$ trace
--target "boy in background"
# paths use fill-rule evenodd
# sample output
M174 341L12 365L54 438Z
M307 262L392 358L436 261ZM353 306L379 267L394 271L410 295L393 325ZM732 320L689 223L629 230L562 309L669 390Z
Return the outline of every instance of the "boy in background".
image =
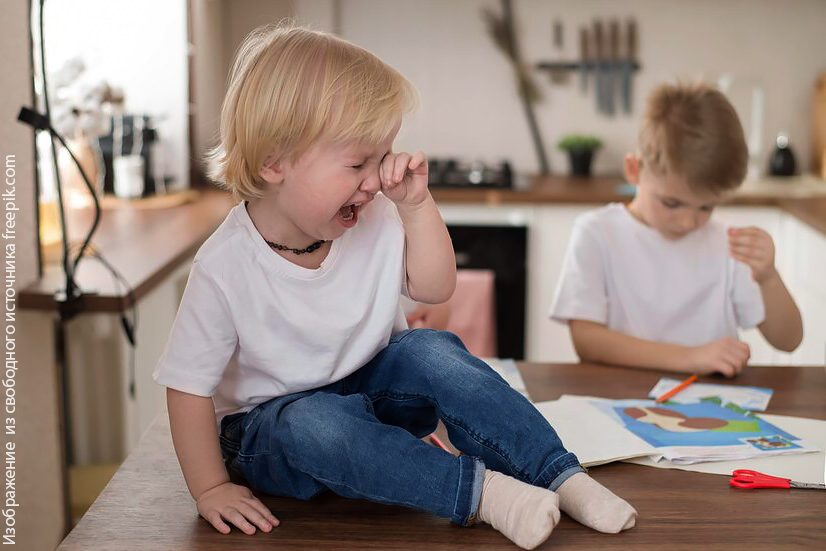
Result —
M637 187L635 198L626 206L615 202L577 218L552 309L552 318L569 324L574 347L583 361L705 374L719 372L728 377L736 376L745 366L750 354L748 345L738 339L738 328L757 327L771 345L783 351L792 351L801 343L803 333L801 315L774 265L775 251L771 237L758 227L733 228L710 219L713 209L728 198L745 177L748 155L742 127L733 107L721 92L707 85L660 85L649 97L639 138L640 154L625 156L624 168L627 181Z

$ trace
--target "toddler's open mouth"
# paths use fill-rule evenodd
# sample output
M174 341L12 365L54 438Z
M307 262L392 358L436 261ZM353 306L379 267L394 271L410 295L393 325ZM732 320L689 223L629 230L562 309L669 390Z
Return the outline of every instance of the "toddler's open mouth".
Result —
M357 222L358 218L358 214L361 204L359 203L352 204L346 205L339 210L338 215L342 223L347 227L352 227Z

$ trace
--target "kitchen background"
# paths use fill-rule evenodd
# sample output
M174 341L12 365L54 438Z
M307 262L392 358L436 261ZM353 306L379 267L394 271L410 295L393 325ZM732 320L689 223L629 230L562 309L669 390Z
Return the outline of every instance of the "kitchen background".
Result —
M322 30L332 31L374 52L405 74L419 89L422 107L408 119L396 143L398 149L422 149L430 156L493 163L508 159L522 184L540 168L508 62L489 38L481 14L483 9L501 10L498 0L116 0L50 0L46 2L46 50L50 71L77 57L84 60L88 82L104 81L123 90L126 111L152 116L159 138L153 169L169 180L169 190L182 190L198 179L198 158L214 141L226 77L236 45L255 26L288 17ZM813 90L818 73L826 70L826 2L819 0L625 0L513 0L521 56L527 64L579 59L579 29L596 21L636 21L639 71L634 74L631 114L620 109L611 117L597 111L592 81L584 94L576 72L561 83L552 83L547 72L530 69L544 100L534 107L552 174L566 174L568 161L554 146L560 137L571 132L595 134L604 141L593 170L598 174L619 174L623 153L634 150L642 100L655 85L667 80L731 77L730 93L750 136L758 135L759 167L764 168L778 132L787 132L801 169L810 166ZM157 291L141 300L141 333L137 355L139 404L130 401L124 383L131 355L124 343L116 315L88 314L72 321L70 365L84 367L73 372L74 461L104 482L155 415L163 394L149 378L157 347L162 347L187 270L181 266ZM53 436L59 411L49 400L55 384L33 370L20 373L19 393L36 388L44 406L31 398L19 410L35 437L19 458L37 471L21 472L20 486L37 498L30 518L18 517L18 528L43 539L30 541L51 542L60 534L59 486L65 478ZM530 227L531 280L528 284L529 319L545 318L554 281L572 218L588 205L574 207L521 205L517 207L445 207L451 220ZM34 162L18 144L30 144L31 132L11 122L32 88L25 48L29 41L27 3L19 0L0 7L6 31L0 38L2 48L0 97L12 99L1 106L0 147L19 151L17 181L33 181ZM571 349L557 344L565 332L549 323L528 330L527 358L562 361L570 358ZM824 239L801 225L788 234L787 243L797 241L809 287L823 291L816 251L804 244ZM51 319L44 314L20 312L19 342L42 343ZM789 225L786 216L772 207L727 213L740 223L759 215L776 231ZM21 365L48 366L53 360L49 345L20 349ZM760 133L751 130L750 102L755 85L764 91ZM37 253L20 249L20 284L36 277ZM20 239L36 237L33 214L20 220ZM552 30L555 20L562 26L562 48L554 47ZM802 305L826 303L822 294L797 298ZM817 362L823 361L823 330L816 348ZM813 312L826 328L826 307ZM783 261L792 266L798 257L789 249ZM21 203L33 191L19 185ZM100 482L88 483L93 499ZM51 548L36 542L26 548Z
M188 112L192 118L192 153L196 159L214 140L227 75L235 49L245 34L260 24L290 17L321 30L332 31L374 52L403 73L417 86L421 97L421 108L408 119L396 143L399 148L424 150L430 157L450 157L493 164L508 159L518 174L538 172L539 165L508 61L489 38L482 16L483 9L501 10L497 0L145 0L138 3L101 0L50 1L46 3L46 54L53 71L79 56L88 67L86 79L100 78L123 89L127 110L156 117L162 145L156 169L171 179L171 188L185 188L189 181ZM595 173L620 173L622 154L635 149L638 123L645 96L660 81L705 79L714 83L725 74L731 79L729 93L751 138L751 91L756 86L763 90L762 124L758 134L760 168L764 167L779 132L787 133L799 162L809 166L812 98L816 74L826 66L826 4L820 0L795 0L792 4L775 0L580 0L514 0L513 9L521 54L543 97L534 108L552 173L567 172L567 158L554 146L565 133L591 133L601 138L604 145L595 158ZM577 72L570 72L561 83L552 83L548 72L532 69L538 63L580 59L579 29L590 28L599 19L606 28L611 20L619 22L624 36L628 21L635 20L637 31L637 59L641 67L632 80L632 112L608 116L597 111L592 80L584 93ZM561 24L561 47L553 44L553 22ZM187 54L191 54L191 73L187 73Z
M592 85L584 95L575 72L562 84L551 84L548 73L535 71L533 75L545 99L535 107L552 172L567 172L567 160L554 145L562 135L572 132L594 133L604 141L594 167L597 173L619 173L623 154L635 149L639 117L645 95L661 81L704 78L713 82L724 74L732 77L731 96L748 128L750 93L755 84L764 89L765 109L760 140L763 167L779 132L787 132L798 159L808 163L813 89L817 71L826 69L826 3L818 0L801 0L789 3L772 0L626 0L514 0L514 18L523 59L530 67L541 61L579 60L579 30L597 20L626 22L633 17L637 24L639 70L633 80L633 111L611 117L598 113ZM340 35L372 51L406 75L421 92L421 109L405 123L396 144L400 148L421 149L431 156L481 160L491 163L508 158L518 173L536 172L539 167L522 108L516 95L511 67L488 35L480 12L487 7L499 13L500 3L494 0L331 0L280 2L260 0L196 0L192 1L195 72L193 94L197 108L194 151L200 151L214 136L224 80L235 45L255 25L289 16L323 30L338 31ZM562 50L552 43L552 22L559 21L563 28ZM203 60L199 53L204 47L210 53Z

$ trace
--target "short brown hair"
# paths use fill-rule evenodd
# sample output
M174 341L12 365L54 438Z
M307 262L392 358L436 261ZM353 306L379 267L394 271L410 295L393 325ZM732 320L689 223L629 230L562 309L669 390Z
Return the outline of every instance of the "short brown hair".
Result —
M748 151L742 126L734 107L720 91L706 84L699 83L689 84L661 84L649 96L639 136L639 144L643 162L658 175L678 174L685 177L690 187L719 193L738 187L745 178L748 161Z
M336 36L295 26L287 22L258 28L245 39L236 56L222 108L219 145L206 155L210 176L233 192L235 196L246 200L262 196L266 186L259 174L269 156L293 162L309 149L312 144L321 138L339 142L381 143L395 131L399 118L416 104L416 90L402 75L371 53Z

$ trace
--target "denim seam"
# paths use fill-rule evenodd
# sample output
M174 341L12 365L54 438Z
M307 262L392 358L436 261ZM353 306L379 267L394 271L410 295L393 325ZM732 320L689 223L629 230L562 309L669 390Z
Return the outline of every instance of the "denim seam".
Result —
M561 472L552 482L552 483L546 486L549 490L554 491L558 490L560 486L572 476L580 472L586 472L584 468L577 464L566 469Z
M253 454L243 453L239 452L236 456L239 462L250 463L260 457L270 456L279 457L280 454L276 452L266 451L261 451Z
M453 519L459 518L459 506L460 498L462 490L463 472L464 468L464 463L460 457L459 462L459 473L454 500Z
M497 446L492 445L492 441L469 429L466 425L451 417L445 416L442 420L463 431L472 439L482 446L499 456L502 461L509 466L509 469L519 478L525 479L527 474L517 467L510 458L502 449Z
M219 439L222 449L226 449L236 454L240 451L240 444L236 441L229 438L222 436L224 435L219 435Z
M553 486L558 478L571 469L580 469L583 473L584 470L571 452L568 452L552 462L543 469L534 481L531 481L532 484L547 488ZM546 473L550 470L559 472L553 479L550 479Z

